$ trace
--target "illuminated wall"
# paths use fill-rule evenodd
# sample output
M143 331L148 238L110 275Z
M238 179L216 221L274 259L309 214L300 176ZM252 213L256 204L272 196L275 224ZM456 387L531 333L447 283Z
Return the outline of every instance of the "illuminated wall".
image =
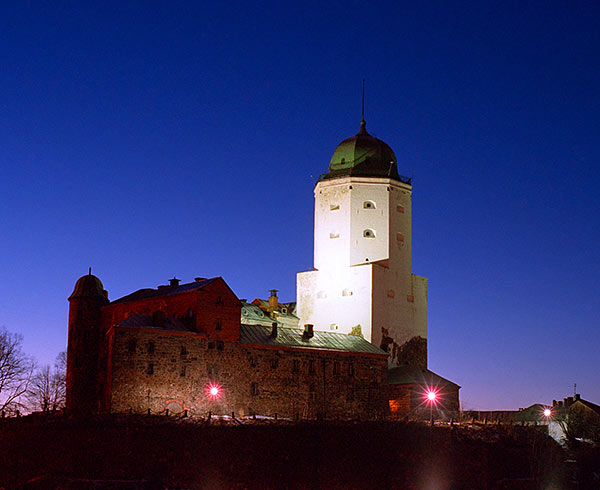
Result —
M389 351L391 364L414 364L427 367L427 279L412 274L411 259L411 186L393 179L374 177L344 177L322 180L315 187L314 270L300 273L297 277L297 312L301 325L311 323L316 329L361 334L369 341Z
M114 412L122 412L164 414L168 408L171 415L187 410L189 416L229 415L233 412L238 416L259 415L306 419L314 419L319 417L347 419L373 419L385 417L388 411L387 388L387 365L385 356L298 348L268 348L233 342L217 342L198 334L179 332L160 332L149 329L116 327L110 331L110 396L107 408ZM210 386L219 388L214 397L206 390Z

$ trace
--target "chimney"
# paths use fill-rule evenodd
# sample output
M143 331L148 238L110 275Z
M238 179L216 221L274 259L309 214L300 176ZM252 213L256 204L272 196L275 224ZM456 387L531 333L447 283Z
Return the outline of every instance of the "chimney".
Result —
M312 324L305 324L304 327L304 331L302 337L306 340L312 338L314 335L314 325Z
M276 338L278 334L278 324L277 322L273 322L272 325L272 329L271 333L270 338Z
M574 401L576 401L580 400L580 394L575 394L574 397Z
M555 407L557 406L557 402L556 400L552 400L552 406Z
M179 286L180 280L175 277L173 277L173 278L169 280L169 285L172 286Z
M278 290L274 289L270 289L270 296L268 302L268 308L269 312L277 311L278 309L278 299L277 294Z

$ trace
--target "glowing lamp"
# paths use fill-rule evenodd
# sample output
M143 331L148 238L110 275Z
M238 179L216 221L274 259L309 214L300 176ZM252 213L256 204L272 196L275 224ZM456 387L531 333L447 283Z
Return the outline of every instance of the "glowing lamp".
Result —
M546 408L545 410L544 408L543 415L546 417L550 417L552 413L552 411L548 408Z
M431 390L430 390L426 393L426 397L430 404L431 403L435 403L435 402L437 398L437 394L435 391Z
M222 390L221 386L215 383L210 383L206 388L206 393L207 397L213 400L217 400L221 396Z

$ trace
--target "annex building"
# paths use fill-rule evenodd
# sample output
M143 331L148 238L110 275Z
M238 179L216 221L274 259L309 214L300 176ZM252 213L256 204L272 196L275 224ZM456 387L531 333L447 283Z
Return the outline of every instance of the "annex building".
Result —
M222 278L198 278L184 285L174 278L166 285L143 289L111 301L100 280L90 273L78 279L70 298L67 362L67 410L74 412L115 412L262 415L292 418L371 419L402 417L418 412L426 390L436 390L442 410L457 411L459 386L427 370L427 280L411 272L411 180L398 174L395 154L387 144L368 134L363 120L358 134L341 142L333 153L328 172L320 177L315 189L314 270L297 274L297 302L280 304L274 289L267 300L240 300Z

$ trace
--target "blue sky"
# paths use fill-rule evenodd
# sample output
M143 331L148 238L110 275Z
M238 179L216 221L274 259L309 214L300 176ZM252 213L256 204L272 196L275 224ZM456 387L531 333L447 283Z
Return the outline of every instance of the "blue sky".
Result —
M264 297L276 287L282 300L295 300L295 272L312 268L313 184L325 170L337 143L359 131L361 80L367 79L366 117L368 130L395 149L400 173L413 177L413 271L429 278L429 368L462 385L461 396L464 408L488 409L515 408L570 395L575 381L583 397L600 403L599 210L599 163L600 7L592 2L432 2L409 5L402 2L260 2L250 3L150 2L19 2L0 7L0 30L0 325L23 334L25 349L42 363L50 362L66 345L68 297L77 278L92 266L113 299L143 287L155 287L174 275L184 280L222 275L240 298Z

